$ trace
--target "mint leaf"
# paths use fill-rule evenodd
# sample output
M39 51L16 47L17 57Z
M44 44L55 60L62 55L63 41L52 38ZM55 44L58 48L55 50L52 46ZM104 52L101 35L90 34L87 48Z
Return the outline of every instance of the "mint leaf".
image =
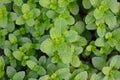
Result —
M96 42L95 40L95 45L99 47L104 46L105 41L104 38L97 38Z
M54 73L60 77L58 78L65 79L69 79L70 75L70 70L67 68L61 68L59 69Z
M66 31L67 21L63 18L57 18L54 23L54 26L58 28L60 28L58 29L62 32Z
M39 4L44 7L47 8L49 7L50 1L51 0L45 0L47 1L41 0L39 0Z
M97 33L99 37L104 37L106 32L106 28L104 26L102 27L98 27L97 29Z
M17 60L21 61L24 55L23 52L19 51L15 51L14 50L13 55Z
M117 27L117 18L116 17L112 12L108 11L107 13L106 11L105 21L108 26L111 30Z
M72 30L65 32L65 34L64 34L67 41L68 42L73 42L77 41L78 37L78 33L76 31Z
M99 6L99 5L101 2L101 0L90 0L91 3L93 7L95 7Z
M23 25L25 22L22 16L21 16L17 18L16 23L18 25Z
M36 62L29 60L27 61L27 65L32 71L34 68L37 64Z
M88 73L85 71L81 72L80 73L76 75L74 80L87 80L88 78Z
M69 4L68 7L70 11L73 15L77 15L79 11L79 7L77 3L75 2L73 2Z
M25 72L23 71L19 71L21 72L18 72L14 75L12 79L15 80L24 80L25 74Z
M30 10L30 6L27 4L23 4L22 7L22 12L25 13L29 12Z
M85 23L88 24L92 24L90 23L95 24L93 23L95 20L95 16L94 18L93 12L90 12L85 18Z
M3 57L1 55L0 60L0 78L3 77L5 72L4 73L5 66L5 62Z
M47 39L41 43L40 50L45 53L49 56L52 56L54 51L54 45L51 39Z
M67 64L71 62L72 58L72 54L71 47L70 47L65 43L63 43L59 45L58 51L58 55L59 55L61 60L62 60L63 63Z
M41 77L40 76L39 80L49 80L50 78L50 76L48 75L46 75Z
M50 37L53 39L62 37L61 36L61 32L60 28L55 27L51 29L50 32Z
M93 57L92 59L92 63L94 66L96 68L100 70L103 68L106 62L104 58L102 57Z
M120 66L119 62L120 56L118 55L117 55L113 57L110 63L110 66L115 68L118 69L120 68Z
M58 6L61 7L66 7L68 5L68 1L64 0L58 0Z
M98 75L94 74L93 74L90 79L91 80L99 80Z
M77 34L82 34L85 29L85 25L84 22L80 21L77 21L74 26L71 27L71 29L77 31L79 33Z
M97 27L95 23L91 23L86 25L86 29L91 30L95 30Z
M74 55L72 57L71 65L75 67L79 67L81 63L81 61L80 61L78 56Z
M103 67L102 72L106 75L108 76L110 74L111 68L112 67Z
M91 8L91 4L89 0L83 0L82 3L84 8L87 9Z
M15 68L11 67L13 66L8 66L6 72L8 77L11 78L16 74L16 72Z
M13 0L14 2L17 6L21 6L23 3L23 1L21 0Z

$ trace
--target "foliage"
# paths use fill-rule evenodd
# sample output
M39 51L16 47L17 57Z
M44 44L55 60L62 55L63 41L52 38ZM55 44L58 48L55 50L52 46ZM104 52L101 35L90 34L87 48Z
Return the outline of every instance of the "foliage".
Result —
M120 56L120 3L116 0L0 0L0 80L120 80L120 62L119 64Z

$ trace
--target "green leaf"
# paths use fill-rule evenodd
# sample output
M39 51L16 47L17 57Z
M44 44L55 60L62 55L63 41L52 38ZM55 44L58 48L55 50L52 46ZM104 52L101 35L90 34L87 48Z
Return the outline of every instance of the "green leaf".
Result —
M91 3L93 7L95 7L99 6L99 5L101 2L101 0L90 0Z
M42 7L49 8L50 2L50 0L44 0L46 1L42 0L39 0L39 3Z
M77 21L74 26L71 27L71 29L76 31L80 34L83 33L84 29L85 31L85 26L84 22L81 21Z
M95 42L95 45L99 47L104 46L105 41L103 37L99 37L101 38L97 38Z
M45 53L49 56L52 56L54 51L54 45L51 39L49 39L49 38L45 40L41 43L40 50Z
M9 16L10 14L10 21L15 21L17 18L17 14L13 12L10 12Z
M120 62L119 64L120 56L118 55L117 55L113 57L110 63L110 66L116 68L116 69L120 69Z
M77 41L78 37L78 33L76 31L72 30L65 32L65 35L64 33L66 41L72 43L70 42L74 42Z
M14 12L19 15L21 15L22 14L21 7L14 4L13 7Z
M81 61L80 61L78 56L76 55L72 55L72 58L71 65L75 67L79 67L81 63Z
M113 35L113 37L114 39L119 40L120 38L120 34L119 36L120 32L120 28L115 29L112 33Z
M34 78L33 78L29 78L29 80L38 80Z
M39 70L36 72L40 75L45 75L46 73L46 71L43 67L39 66Z
M106 76L102 79L105 80L109 80L109 76Z
M22 12L25 13L29 12L30 10L30 6L27 4L23 4L22 7Z
M29 60L27 61L27 65L32 71L34 68L37 64L36 62Z
M70 75L70 71L69 68L62 68L58 69L55 73L57 75L58 75L60 79L63 79L68 80L71 74Z
M15 28L15 26L14 22L11 22L7 24L6 28L8 32L12 32Z
M27 77L30 78L37 78L38 76L38 74L34 71L30 71L27 73Z
M49 80L50 78L50 76L48 75L46 75L41 77L40 76L39 80Z
M111 68L112 67L103 67L102 72L106 75L108 76L110 74Z
M102 6L103 4L104 8L106 8L107 11L113 4L117 2L117 0L103 0L101 3Z
M84 70L79 69L75 69L77 70L74 70L69 80L74 80L75 76Z
M109 53L111 51L111 47L107 45L110 45L107 43L105 43L105 45L101 47L100 52L100 53L104 54L102 53Z
M8 17L7 19L8 13L5 5L0 5L0 26L1 28L5 28L5 26L6 26L8 22Z
M99 37L104 37L106 33L106 29L103 25L102 27L98 27L97 29L97 33Z
M19 71L21 72L17 72L13 77L12 80L24 80L25 74L25 72L23 71Z
M46 64L47 60L45 56L41 56L39 59L39 65L45 66L44 65Z
M13 55L17 60L21 61L24 55L24 53L20 51L15 51L14 50Z
M115 46L116 50L120 51L120 43L119 43Z
M77 46L76 45L75 50L76 55L78 55L82 53L83 51L83 47L79 46Z
M74 80L87 80L88 78L88 74L85 70L84 72L81 72L75 76Z
M12 0L14 1L14 4L18 5L16 6L21 6L23 4L23 0Z
M19 25L23 25L25 22L22 16L18 17L16 20L16 24Z
M91 8L91 4L89 0L82 0L83 7L86 9L90 9Z
M120 72L116 70L113 70L115 71L111 71L114 73L112 74L115 80L119 80L120 78L119 74L120 76Z
M33 14L34 12L35 18L39 16L41 12L40 13L40 9L36 8L34 9L32 9Z
M108 43L111 47L115 47L118 43L117 40L111 38L109 39L108 39L107 43L108 41Z
M11 53L10 49L6 48L4 48L4 52L5 56L10 57L12 52Z
M7 33L7 29L2 29L1 32L2 36L6 36L8 32Z
M5 26L6 26L8 22L6 21L8 20L7 17L3 17L5 18L0 19L0 26L1 28L5 28Z
M16 67L17 63L16 65L16 60L14 59L12 60L10 60L10 64L12 67ZM12 58L13 58L13 57L12 56Z
M68 5L68 1L66 0L58 0L58 6L61 7L66 7Z
M1 55L0 60L0 78L3 77L5 72L4 73L5 63L4 59Z
M98 75L94 74L93 74L90 79L91 80L99 80Z
M90 24L94 22L95 20L95 16L94 18L93 12L90 12L85 18L85 22L86 24Z
M100 10L97 8L94 10L94 16L97 20L103 18L104 17L104 13Z
M9 48L10 49L11 48L11 44L10 41L6 40L4 43L4 48Z
M110 10L114 13L118 15L119 13L120 7L120 3L116 2L117 3L113 3L113 4L110 8Z
M75 20L73 16L68 16L66 19L67 23L70 25L74 24L75 22Z
M77 15L79 11L79 7L77 3L75 2L73 2L69 4L68 7L70 11L73 15Z
M85 46L87 43L87 41L85 37L79 36L77 41L75 43L76 46Z
M67 64L71 62L72 58L72 54L71 47L70 47L65 43L63 43L59 45L58 50L58 54L63 63Z
M6 72L7 76L10 78L11 78L16 74L16 70L11 66L8 66Z
M105 39L109 39L112 38L112 33L111 32L107 32L105 36Z
M47 74L52 74L57 70L57 66L53 63L51 63L47 65Z
M55 27L53 27L50 31L50 37L53 39L62 37L61 36L61 30L59 28Z
M57 18L54 23L54 26L60 29L61 33L62 32L66 31L67 21L63 18Z
M105 21L108 26L111 30L117 27L117 18L116 17L112 12L108 11L107 10L105 17Z
M52 19L55 18L56 14L55 11L52 10L48 10L46 13L46 15L47 17Z
M1 3L6 4L12 2L9 0L1 0Z
M97 27L95 23L91 23L86 25L86 29L91 30L95 30Z
M31 48L32 43L28 42L27 42L24 44L22 45L24 46L20 47L24 49L24 52L29 51Z
M26 20L27 25L29 26L33 26L35 23L34 19L31 18L31 19Z
M102 57L93 57L92 59L92 63L94 67L100 70L103 68L106 63L106 60Z

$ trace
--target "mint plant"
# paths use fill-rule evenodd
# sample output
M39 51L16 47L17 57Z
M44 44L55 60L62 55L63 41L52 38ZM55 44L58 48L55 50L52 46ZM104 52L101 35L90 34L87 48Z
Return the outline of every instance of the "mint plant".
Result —
M119 80L120 78L120 65L119 61L120 57L120 27L120 2L117 0L0 0L0 80Z

